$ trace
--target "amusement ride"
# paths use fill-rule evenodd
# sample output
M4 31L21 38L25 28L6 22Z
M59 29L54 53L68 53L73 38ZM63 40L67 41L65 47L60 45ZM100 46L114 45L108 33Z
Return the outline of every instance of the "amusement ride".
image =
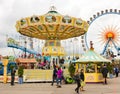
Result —
M15 40L14 38L8 37L7 40L7 46L13 48L13 52L15 57L18 58L19 57L23 57L28 56L28 52L30 56L31 55L34 55L36 58L36 56L40 56L41 54L40 48L42 47L39 47L39 46L40 42L39 44L40 41L36 43L35 41L34 43L34 40L32 38L24 36L18 36L20 37L19 40ZM38 46L38 47L35 47L33 46L34 44ZM16 51L15 49L19 49L21 51ZM42 46L42 43L41 44Z
M55 7L53 6L51 6L50 11L49 10L46 14L38 16L36 15L34 15L30 17L23 18L17 21L16 24L16 28L19 33L25 36L26 36L43 40L45 40L45 44L42 50L42 56L50 56L52 60L53 58L56 59L58 61L60 56L64 56L66 54L64 49L61 45L61 40L63 40L71 38L80 36L86 33L88 29L89 25L88 23L80 18L77 18L66 15L62 15L57 12Z
M105 59L99 55L95 53L93 48L92 45L94 44L95 51L109 59L115 56L115 54L119 55L120 53L120 42L119 44L120 38L119 27L118 23L120 19L114 20L115 18L119 18L120 12L120 10L114 9L107 10L107 8L105 11L97 12L98 13L89 19L91 20L87 22L80 18L77 18L66 15L62 15L55 10L57 9L53 6L51 6L49 11L45 14L41 15L34 15L30 17L22 18L16 22L16 26L17 32L19 32L24 38L24 46L21 46L18 42L11 38L7 38L8 44L7 42L8 47L16 48L21 50L25 52L25 56L22 57L27 58L26 55L28 53L30 53L30 57L36 57L34 56L44 57L48 57L46 58L51 64L55 63L59 65L58 63L62 57L63 57L67 54L64 48L61 44L61 41L68 40L72 38L76 40L81 37L81 39L82 47L85 52L88 51L88 53L85 53L82 57L76 61L76 65L80 63L80 67L84 68L84 70L88 69L88 65L93 65L94 69L92 73L90 69L90 73L94 75L92 77L97 79L96 81L92 80L93 82L97 82L102 81L102 78L100 79L98 78L102 77L101 74L99 70L101 68L101 64L103 64L103 62L112 62L109 60ZM47 80L52 78L51 76L52 70L45 70L47 71L39 70L26 70L27 75L29 79L32 73L40 76L40 80L43 79ZM42 45L42 51L35 51L33 46L35 45L33 42L33 38L36 39L40 40L45 42L43 47ZM30 42L30 49L27 48L27 37ZM87 74L87 71L86 73L86 77L90 78L89 80L91 81L91 75ZM109 19L105 19L108 15L114 18ZM73 55L74 53L74 44L72 44L73 50ZM91 47L88 46L90 41L92 41L91 43ZM41 73L43 74L37 74L39 73L37 72ZM43 76L47 78L42 78ZM71 41L69 42L73 42L73 40ZM76 68L79 67L78 65ZM70 46L69 49L71 48ZM97 63L96 61L97 58Z
M88 32L85 35L81 36L81 41L83 49L85 52L89 47L89 41L93 41L95 49L95 51L96 51L100 54L108 58L114 58L116 56L120 55L120 32L119 34L120 30L119 27L120 27L118 23L119 23L120 19L120 10L114 9L105 9L107 10L103 10L99 12L96 12L98 13L92 16L94 17L90 17L90 18L89 22L88 20L89 26Z

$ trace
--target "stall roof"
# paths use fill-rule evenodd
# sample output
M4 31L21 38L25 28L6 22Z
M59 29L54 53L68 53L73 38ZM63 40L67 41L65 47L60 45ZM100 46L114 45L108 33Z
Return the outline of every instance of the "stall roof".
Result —
M34 58L30 59L32 58L27 59L29 58L17 58L16 61L18 63L37 63L36 59Z
M97 63L104 62L111 62L111 61L105 58L98 54L93 50L89 50L84 54L83 55L80 59L79 59L74 62L78 62L79 64L79 62L84 63L93 62Z

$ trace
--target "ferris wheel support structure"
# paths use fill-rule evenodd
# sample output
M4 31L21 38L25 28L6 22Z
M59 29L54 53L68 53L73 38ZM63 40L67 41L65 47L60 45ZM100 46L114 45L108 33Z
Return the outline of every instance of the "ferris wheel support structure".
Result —
M113 44L115 48L118 53L119 56L120 54L119 50L120 52L120 47L117 47L112 38L109 38L105 46L104 47L104 48L101 55L104 55L107 48L110 42L112 42L112 44Z
M87 35L89 31L89 29L93 23L95 21L97 21L95 20L103 16L112 14L115 15L113 14L118 15L120 15L120 10L114 9L105 9L107 10L103 10L99 12L98 12L91 17L90 18L87 22L89 25L88 32L84 35L81 36L81 40L83 51L87 51L89 48L88 44L89 45L88 43L87 45ZM117 50L119 56L120 54L120 47L117 47L119 46L115 44L114 40L110 38L111 39L108 39L104 47L103 48L102 53L101 51L102 56L105 52L110 41L112 44L113 44L115 49Z

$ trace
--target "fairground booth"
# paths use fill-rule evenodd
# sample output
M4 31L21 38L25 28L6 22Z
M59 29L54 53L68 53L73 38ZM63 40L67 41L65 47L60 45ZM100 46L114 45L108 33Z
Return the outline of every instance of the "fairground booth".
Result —
M103 82L103 77L101 72L102 66L103 64L111 62L110 60L104 58L95 52L93 47L92 46L92 42L91 45L90 50L87 51L80 59L76 61L76 70L79 70L84 69L85 78L85 82L92 83L96 83Z
M20 65L24 66L25 69L34 69L35 65L36 63L37 65L37 62L35 58L27 59L29 58L18 58L17 57L16 62L18 66Z

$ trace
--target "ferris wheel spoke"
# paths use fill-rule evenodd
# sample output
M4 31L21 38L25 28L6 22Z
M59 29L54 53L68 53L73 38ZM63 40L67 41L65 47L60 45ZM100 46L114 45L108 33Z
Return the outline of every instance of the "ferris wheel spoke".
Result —
M112 10L114 9L107 10L107 8L105 11L97 12L97 15L92 15L94 16L90 18L90 21L88 21L89 25L90 25L88 29L88 31L83 38L81 38L82 43L83 47L84 50L84 48L88 49L89 47L89 41L93 41L94 45L94 47L98 53L101 53L105 47L107 44L107 46L110 45L108 46L116 45L116 47L111 49L114 50L115 50L117 46L118 47L120 44L120 24L118 24L120 21L120 11L116 9Z

